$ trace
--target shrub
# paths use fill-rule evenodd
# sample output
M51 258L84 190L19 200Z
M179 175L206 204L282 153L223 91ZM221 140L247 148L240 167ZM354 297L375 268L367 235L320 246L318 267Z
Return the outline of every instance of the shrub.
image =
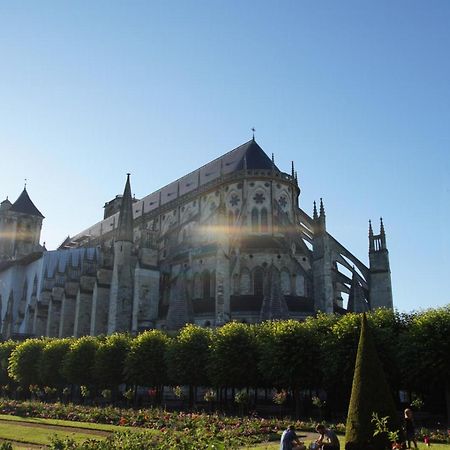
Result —
M392 396L379 360L373 340L364 314L362 318L362 323L355 366L351 396L347 419L345 440L349 448L365 450L369 449L384 450L389 444L387 434L383 433L376 434L375 425L372 421L374 413L383 418L387 417L385 427L391 431L400 430L400 426Z
M46 343L44 340L36 339L28 339L17 346L12 352L9 359L8 373L11 378L23 386L38 385L40 384L38 369L41 355Z

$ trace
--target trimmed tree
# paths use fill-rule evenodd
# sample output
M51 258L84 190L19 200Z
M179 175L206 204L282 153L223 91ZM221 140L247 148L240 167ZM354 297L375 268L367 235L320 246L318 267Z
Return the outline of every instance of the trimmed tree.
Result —
M11 378L23 387L27 388L32 385L40 385L40 381L38 369L42 352L46 344L46 340L36 339L28 339L17 346L12 352L9 359L8 373Z
M145 331L132 340L130 349L125 362L125 370L127 381L135 385L151 387L156 387L158 391L158 398L161 399L161 389L167 381L167 371L165 359L165 353L170 341L168 335L159 330L154 329Z
M366 314L363 314L361 330L356 359L351 395L347 419L345 440L347 449L358 450L383 450L389 448L389 440L386 433L380 433L374 436L375 431L375 425L372 421L374 413L380 418L387 417L387 428L391 431L400 431L400 424L393 398L378 356L373 339L367 324Z
M48 342L43 349L42 352L38 367L40 381L44 386L48 386L56 388L60 388L65 384L66 380L61 373L62 364L65 356L69 350L71 342L70 339L65 338L63 339L55 339Z
M211 330L203 328L193 324L188 324L181 330L176 338L171 340L169 344L165 355L169 378L169 381L175 385L189 385L189 405L192 406L195 397L194 393L197 386L209 386L209 381L207 374L207 367L209 347L211 340Z
M312 321L302 322L294 320L267 322L261 325L263 332L259 334L260 358L258 366L261 373L265 378L268 385L292 390L294 397L297 418L300 413L300 393L301 389L314 388L320 386L319 382L318 371L313 369L319 366L320 352L317 333Z
M64 357L61 370L62 375L71 383L75 385L93 385L94 381L93 372L96 353L99 342L97 338L90 336L84 336L72 342L68 351Z
M413 314L406 330L401 337L400 356L403 363L403 377L409 387L425 392L431 387L441 392L442 399L446 404L448 425L450 425L450 311L450 304L441 308L427 310L419 313Z
M106 337L102 342L101 340L95 356L94 369L94 377L99 387L112 389L113 397L115 398L119 385L125 382L125 361L131 345L131 340L128 335L117 333Z
M5 386L13 383L13 379L9 376L8 371L9 359L13 350L17 347L19 343L15 341L10 340L0 343L0 385Z

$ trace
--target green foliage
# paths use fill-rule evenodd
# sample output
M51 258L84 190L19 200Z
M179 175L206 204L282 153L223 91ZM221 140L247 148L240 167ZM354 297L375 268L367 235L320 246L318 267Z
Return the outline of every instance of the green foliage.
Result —
M388 416L380 418L377 413L373 413L371 422L373 423L374 427L374 436L385 434L391 443L396 443L399 439L399 430L391 431L388 427L389 418Z
M268 385L283 388L311 388L317 386L319 370L319 344L317 332L314 327L310 326L311 322L303 323L293 320L286 321L276 321L263 323L259 335L259 370L263 374Z
M419 411L423 408L424 404L423 400L419 397L418 397L411 401L411 402L410 406L414 408L414 409Z
M420 313L413 314L406 332L401 336L401 357L404 362L403 376L408 380L410 386L414 387L430 383L445 385L450 379L450 305L443 307L425 311Z
M12 380L9 375L8 372L9 359L12 352L17 346L19 342L8 340L0 343L0 385L4 386L10 384Z
M204 396L204 400L209 403L210 403L216 400L216 393L214 390L210 389L209 389L205 392Z
M169 378L170 382L174 384L198 386L205 386L209 384L206 367L209 355L209 347L211 343L211 330L190 324L184 327L178 334L175 339L171 340L166 350L166 360Z
M277 391L273 396L272 398L274 403L281 406L282 405L286 402L287 396L287 391L285 390L280 390L282 391Z
M110 401L112 396L112 393L110 389L104 389L101 391L101 395L106 401Z
M258 351L256 335L254 326L244 324L235 322L231 322L214 331L210 349L210 356L208 368L209 377L213 385L218 386L228 386L241 387L254 386L258 384L258 373L257 369Z
M408 387L423 392L428 386L432 385L441 387L443 396L446 400L448 422L450 420L450 304L444 307L433 309L411 315L408 328L402 335L400 339L400 357L403 363L403 376Z
M8 373L11 378L23 386L29 387L27 386L41 383L40 382L38 370L41 356L46 343L46 341L39 339L28 339L15 347L10 356L9 360Z
M47 342L43 349L38 368L40 381L44 385L54 387L59 387L68 381L63 376L61 372L62 362L70 347L71 341L70 339L55 339Z
M132 342L131 347L126 360L125 367L128 381L135 384L143 386L160 386L167 382L167 372L165 360L165 352L170 340L166 334L158 330L150 330L144 332L136 337Z
M123 397L130 401L134 398L134 389L132 388L130 388L123 392Z
M183 391L182 386L176 385L178 386L174 386L172 390L173 394L179 399L181 399L185 396L184 395Z
M321 360L320 365L323 378L322 386L329 394L329 402L334 410L347 407L352 385L354 366L359 339L361 318L360 314L351 313L340 317L323 315L317 319L322 325L320 331L320 348ZM398 344L399 335L405 330L405 317L390 310L380 308L366 315L380 358L381 362L389 383L393 392L400 387L401 379L399 371ZM316 319L311 319L312 323L315 323Z
M236 403L239 405L243 405L247 404L249 400L249 396L247 392L245 390L241 390L237 392L236 393L234 399L235 403Z
M131 340L129 336L124 334L113 334L100 342L95 356L94 371L94 377L98 384L103 387L116 387L125 381L125 361L131 345Z
M61 371L65 378L71 383L81 385L88 385L93 384L94 380L93 375L93 370L95 361L95 357L98 346L98 339L89 336L85 336L77 339L70 344L70 347L64 358Z
M366 316L363 316L354 373L350 403L347 418L345 442L354 449L365 449L384 450L388 444L386 436L380 434L374 435L375 429L372 419L374 413L382 417L389 417L386 425L391 431L400 429L397 413L387 381L376 351L375 345L370 331L368 328Z
M90 392L88 387L84 385L81 385L80 387L80 391L81 397L85 398L85 399L89 397L90 396Z

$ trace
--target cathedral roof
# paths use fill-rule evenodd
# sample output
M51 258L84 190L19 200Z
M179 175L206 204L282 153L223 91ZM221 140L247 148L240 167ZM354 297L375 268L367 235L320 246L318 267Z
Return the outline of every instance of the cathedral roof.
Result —
M7 197L6 199L1 202L0 205L0 211L8 210L12 205L12 204Z
M147 212L176 198L192 191L221 177L244 169L245 167L250 170L273 170L280 171L259 145L253 139L245 143L217 158L177 180L148 195L141 200L144 202L144 211Z
M221 176L226 176L245 169L252 170L270 171L281 172L254 139L252 139L208 163L139 200L132 204L132 213L134 219L174 200L182 196L195 191L200 188L212 182L220 180ZM94 236L98 236L107 231L114 230L118 228L118 213L115 213L73 237L74 241Z
M18 198L9 209L10 211L22 213L39 217L44 218L44 217L31 200L25 188L24 189Z
M233 170L239 170L243 169L245 164L246 164L247 169L253 170L258 169L267 170L271 170L274 165L272 161L260 146L253 139L227 153L218 159L223 159L225 165L229 164L234 165L228 161L235 159L237 163ZM279 169L275 166L275 170Z

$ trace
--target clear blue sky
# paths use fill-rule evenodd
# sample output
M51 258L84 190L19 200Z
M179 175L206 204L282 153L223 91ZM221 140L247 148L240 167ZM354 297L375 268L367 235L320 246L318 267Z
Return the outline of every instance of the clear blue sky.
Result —
M126 171L132 173L132 191L140 198L251 138L250 128L255 125L257 142L270 154L274 152L278 166L288 172L294 159L302 190L300 205L311 213L313 200L324 197L328 230L362 260L367 262L367 220L384 217L390 253L395 305L402 311L450 303L450 1L437 1L262 1L222 0L188 1L0 1L0 196L16 200L27 177L30 197L46 217L41 238L53 250L68 234L73 235L101 219L103 203L123 191Z

